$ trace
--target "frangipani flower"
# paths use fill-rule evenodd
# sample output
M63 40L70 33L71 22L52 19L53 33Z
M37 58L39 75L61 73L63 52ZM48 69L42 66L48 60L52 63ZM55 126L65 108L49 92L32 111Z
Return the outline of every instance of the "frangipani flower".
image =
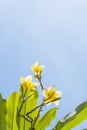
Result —
M32 76L30 75L26 77L21 77L20 80L21 84L27 89L31 89L29 90L34 89L35 89L35 87L39 85L39 83L33 82L32 81Z
M59 103L58 97L59 98L61 98L62 94L62 92L60 91L56 91L55 86L52 86L48 88L44 88L43 90L43 94L45 98L45 103L51 103L51 101L56 105L60 104Z
M31 68L34 73L38 75L40 75L43 70L44 70L44 66L39 64L39 62L34 62L36 63L32 65Z

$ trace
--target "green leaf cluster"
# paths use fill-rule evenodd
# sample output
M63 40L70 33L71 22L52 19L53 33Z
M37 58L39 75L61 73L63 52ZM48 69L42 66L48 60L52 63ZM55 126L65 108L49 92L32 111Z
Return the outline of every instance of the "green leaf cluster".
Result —
M21 117L21 118L17 116L17 112L18 108L20 105L21 100L21 96L20 93L16 92L13 92L9 97L6 102L5 98L4 100L0 94L0 130L29 130L31 127L29 122L25 119ZM35 130L45 130L51 123L54 119L56 115L57 108L51 108L47 113L46 112L42 118L39 117L39 118L35 126ZM38 99L38 93L37 91L33 92L36 94L32 96L25 102L25 103L21 111L21 114L25 115L26 112L30 111L36 107L37 107ZM33 119L34 119L37 114L38 110L36 110L30 114Z
M28 121L27 121L23 118L21 118L17 117L17 111L20 104L21 98L21 97L20 93L16 92L13 92L9 97L7 100L2 97L0 93L0 130L29 130L31 127ZM74 110L65 116L65 117L58 121L56 125L53 129L54 130L70 130L77 126L82 122L86 120L87 120L87 100L76 107L75 110ZM35 126L34 130L45 130L50 126L52 121L54 120L56 116L56 112L58 108L51 108L48 112L43 115L43 117L39 117L39 118ZM22 109L21 114L25 114L26 112L30 111L36 107L37 107L38 99L38 93L39 92L35 91L35 95L31 96L24 105ZM31 112L31 117L34 119L38 112L38 110L35 110L32 114Z

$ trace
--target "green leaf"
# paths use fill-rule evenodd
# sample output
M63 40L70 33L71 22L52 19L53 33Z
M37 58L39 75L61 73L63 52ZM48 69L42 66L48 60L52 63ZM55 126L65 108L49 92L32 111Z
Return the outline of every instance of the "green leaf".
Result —
M17 110L19 97L21 95L17 92L13 92L10 96L7 101L7 130L18 130L17 124L16 121Z
M51 108L38 122L39 123L37 123L35 128L37 128L34 130L45 130L51 123L55 118L56 116L56 112L58 108Z
M6 119L7 110L6 105L6 100L2 98L2 95L0 93L0 130L6 130L6 122L7 124Z
M28 99L24 104L23 106L20 114L24 115L28 112L35 108L37 106L38 100L38 91L37 90L32 92L33 95L29 98ZM18 117L17 120L18 127L19 129L17 130L29 130L29 129L31 126L29 122L27 121L22 117ZM36 110L29 115L34 119L37 113L37 110ZM22 100L21 95L19 101L20 102L22 102ZM30 92L28 93L26 94L28 95L32 93ZM19 107L20 107L20 103L19 103Z
M59 121L58 122L54 129L52 130L66 130L66 129L70 130L78 125L85 120L87 120L87 101L84 102L78 106L77 105L76 109L67 115L62 119Z

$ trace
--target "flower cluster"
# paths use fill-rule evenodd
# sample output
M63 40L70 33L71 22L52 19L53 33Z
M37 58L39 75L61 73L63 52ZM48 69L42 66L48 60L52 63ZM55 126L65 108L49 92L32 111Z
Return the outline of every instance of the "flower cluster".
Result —
M25 88L27 90L35 90L37 86L41 86L43 92L44 100L45 105L46 104L50 103L54 103L56 105L60 104L59 103L59 99L61 98L62 94L62 92L61 91L57 91L54 85L48 88L44 88L41 82L42 71L43 71L45 67L43 66L45 65L40 65L40 63L36 62L34 62L36 63L32 65L31 68L34 73L34 76L37 80L38 78L39 83L33 82L32 79L33 79L31 75L25 77L23 76L20 78L21 86Z

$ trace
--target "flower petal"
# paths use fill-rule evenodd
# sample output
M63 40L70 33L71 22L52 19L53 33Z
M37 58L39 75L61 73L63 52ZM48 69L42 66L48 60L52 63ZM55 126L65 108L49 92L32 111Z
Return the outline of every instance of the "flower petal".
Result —
M62 92L60 91L56 91L55 96L57 97L61 97L62 96Z
M32 65L31 68L34 73L41 74L41 73L44 68L44 66L39 64L39 62L34 62L36 63Z
M48 93L51 94L55 93L56 91L55 86L52 86L48 88Z
M25 77L23 76L21 77L20 78L20 82L23 83L24 83L25 79Z
M28 75L30 76L26 76L25 79L27 81L32 82L32 75Z
M53 102L55 105L59 105L59 101L58 100Z
M46 99L49 97L48 93L47 88L44 88L43 90L43 94Z

